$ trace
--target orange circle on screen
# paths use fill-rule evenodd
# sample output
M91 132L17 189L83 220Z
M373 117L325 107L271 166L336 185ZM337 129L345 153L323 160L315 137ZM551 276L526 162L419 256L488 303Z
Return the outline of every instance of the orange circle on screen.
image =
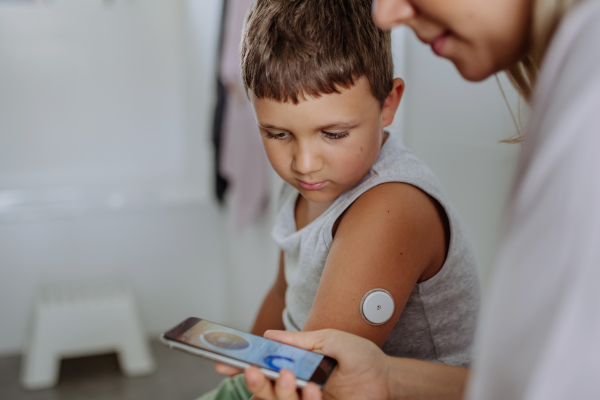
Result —
M232 350L242 350L247 348L251 345L246 339L242 337L232 333L227 332L211 331L213 332L208 332L202 335L204 340L208 343L212 345L223 349Z

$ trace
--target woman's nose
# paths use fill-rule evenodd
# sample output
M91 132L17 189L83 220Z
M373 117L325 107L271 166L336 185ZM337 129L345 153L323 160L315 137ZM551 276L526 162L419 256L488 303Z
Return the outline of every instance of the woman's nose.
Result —
M415 7L407 0L373 0L373 7L372 7L374 22L381 28L387 30L399 25L405 24L416 15Z
M298 146L296 150L293 158L292 167L295 171L303 175L309 175L319 171L323 168L324 164L321 157L317 153L314 149L308 148L310 147L305 145L303 146Z

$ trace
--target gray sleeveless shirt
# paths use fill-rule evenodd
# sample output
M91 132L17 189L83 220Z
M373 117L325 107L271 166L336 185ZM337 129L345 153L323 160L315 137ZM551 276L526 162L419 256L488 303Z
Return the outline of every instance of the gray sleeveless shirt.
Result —
M301 230L296 230L295 207L299 192L288 184L284 184L279 201L278 213L272 235L278 246L284 251L285 277L288 285L285 298L286 306L283 313L283 321L287 330L294 331L301 330L311 310L333 238L332 229L335 222L346 209L361 195L373 187L386 182L401 182L413 185L437 200L445 210L449 220L450 230L450 242L446 260L441 270L433 278L415 285L400 317L382 348L387 355L440 362L450 365L469 366L480 300L479 282L475 260L466 230L438 180L426 165L404 147L399 137L391 134L382 147L376 161L368 174L354 187L338 197L324 213Z

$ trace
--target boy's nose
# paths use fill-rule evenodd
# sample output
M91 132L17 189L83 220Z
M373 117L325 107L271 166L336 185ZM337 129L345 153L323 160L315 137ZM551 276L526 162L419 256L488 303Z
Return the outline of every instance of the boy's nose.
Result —
M293 158L292 167L294 170L302 175L309 175L319 171L323 168L324 164L321 158L315 151L310 149L305 146L301 147L299 146L296 151Z

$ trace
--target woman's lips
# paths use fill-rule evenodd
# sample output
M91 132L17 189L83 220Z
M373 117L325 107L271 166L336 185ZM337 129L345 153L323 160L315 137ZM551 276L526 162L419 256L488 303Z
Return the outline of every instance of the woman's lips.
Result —
M308 190L316 190L320 189L326 185L328 181L324 181L320 182L310 183L299 180L298 181L301 187Z
M442 56L443 49L446 43L449 36L450 36L450 32L444 32L444 33L436 37L429 39L424 39L420 37L418 38L423 42L431 46L432 50L436 55L441 56Z
M449 36L449 35L450 34L446 33L436 38L431 44L432 50L436 55L441 56L442 56L443 49L446 43Z

